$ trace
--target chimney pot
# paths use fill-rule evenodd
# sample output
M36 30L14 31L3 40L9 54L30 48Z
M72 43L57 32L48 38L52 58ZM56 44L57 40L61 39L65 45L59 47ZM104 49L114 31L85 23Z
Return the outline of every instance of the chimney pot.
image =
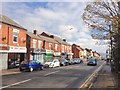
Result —
M66 39L63 39L64 42L66 42Z
M54 38L54 35L50 35L50 38Z
M36 36L37 34L37 30L34 30L33 32Z

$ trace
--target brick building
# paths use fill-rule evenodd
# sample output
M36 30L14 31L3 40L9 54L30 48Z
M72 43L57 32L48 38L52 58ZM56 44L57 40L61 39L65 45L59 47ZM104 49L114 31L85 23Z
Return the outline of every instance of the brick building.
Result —
M27 60L38 60L40 62L44 62L43 55L44 57L45 50L43 48L43 39L41 38L37 35L37 31L35 29L33 33L31 32L27 32L27 37L26 35L27 40L26 43L27 51L26 56Z
M72 47L73 58L83 58L84 54L84 49L82 49L79 45L73 44Z
M53 35L50 35L44 32L40 34L43 36L48 37L54 39L57 43L58 41L57 47L58 45L58 50L55 51L54 49L55 53L54 51L54 56L56 56L56 55L60 57L61 59L61 57L64 58L72 58L73 53L72 52L72 47L68 42L67 44L66 39L62 39L57 36Z
M27 30L12 20L6 16L1 15L0 18L0 37L1 35L0 42L0 51L2 59L1 62L2 60L2 67L0 68L5 69L9 68L9 61L19 61L19 62L23 60L24 60L26 51L26 32Z

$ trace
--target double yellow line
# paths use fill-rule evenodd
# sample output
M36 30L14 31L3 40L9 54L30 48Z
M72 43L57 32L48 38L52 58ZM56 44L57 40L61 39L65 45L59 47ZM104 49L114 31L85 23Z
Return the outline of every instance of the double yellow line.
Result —
M105 62L97 68L87 79L80 87L81 88L85 88L86 86L87 84L88 86L89 80L90 82L93 78L103 66L105 63ZM90 85L89 89L91 87Z

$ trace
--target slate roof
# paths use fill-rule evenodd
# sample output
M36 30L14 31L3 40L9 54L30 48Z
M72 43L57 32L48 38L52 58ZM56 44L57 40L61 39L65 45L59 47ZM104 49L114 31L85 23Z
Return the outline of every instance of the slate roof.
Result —
M35 38L43 41L43 39L38 36L37 36L31 32L26 31L28 32L26 34L30 36L31 38Z
M14 26L22 29L26 30L28 29L26 29L11 19L4 15L0 15L0 22Z
M54 38L56 41L65 45L70 45L70 44L64 41L60 38L56 36L54 36Z
M56 41L52 38L41 35L38 35L39 37L48 42L55 43L59 43Z
M57 36L53 35L55 40L59 43L61 44L61 43L65 45L70 45L70 44L62 40L63 39ZM41 32L44 33L48 36L50 37L51 35L45 32ZM43 35L42 34L42 36L43 36Z

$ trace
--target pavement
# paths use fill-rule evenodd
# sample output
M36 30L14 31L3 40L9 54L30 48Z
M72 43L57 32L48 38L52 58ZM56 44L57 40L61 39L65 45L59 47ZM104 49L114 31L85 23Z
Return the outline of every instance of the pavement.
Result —
M103 89L107 88L112 89L110 88L114 89L115 87L115 81L113 75L111 71L110 65L108 65L104 64L102 68L98 73L91 86L91 88L98 88L102 89L103 87Z
M13 68L15 69L10 69L0 70L0 75L5 75L16 74L21 73L19 70L19 68Z

